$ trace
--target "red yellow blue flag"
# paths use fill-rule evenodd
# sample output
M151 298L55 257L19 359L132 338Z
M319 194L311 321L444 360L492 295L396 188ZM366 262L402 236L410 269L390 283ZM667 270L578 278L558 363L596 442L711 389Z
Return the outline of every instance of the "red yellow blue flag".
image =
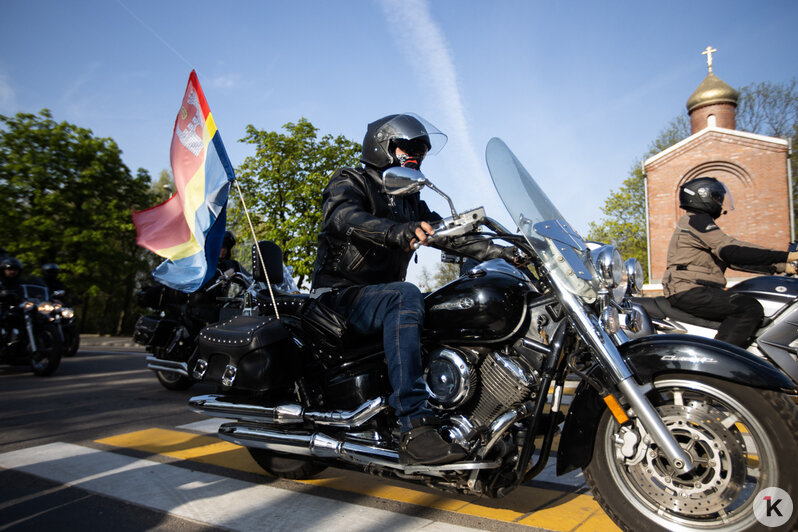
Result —
M167 201L148 209L131 212L137 232L137 244L165 258L152 274L158 282L187 293L196 291L214 276L225 230L227 201L230 183L236 178L195 72L192 70L174 128L170 156L176 191Z

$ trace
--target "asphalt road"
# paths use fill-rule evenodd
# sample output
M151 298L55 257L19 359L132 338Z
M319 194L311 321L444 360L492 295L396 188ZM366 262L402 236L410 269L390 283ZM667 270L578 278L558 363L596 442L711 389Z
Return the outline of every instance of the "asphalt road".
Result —
M196 385L186 392L165 391L145 365L145 353L127 340L84 337L79 355L65 359L53 377L35 377L23 367L0 367L0 530L172 530L176 531L227 530L455 530L535 531L540 530L616 530L586 491L579 478L562 479L546 478L520 489L501 500L490 500L449 494L351 472L328 469L317 480L300 482L270 478L254 463L244 449L216 439L214 422L187 409L189 397L215 391L210 386Z

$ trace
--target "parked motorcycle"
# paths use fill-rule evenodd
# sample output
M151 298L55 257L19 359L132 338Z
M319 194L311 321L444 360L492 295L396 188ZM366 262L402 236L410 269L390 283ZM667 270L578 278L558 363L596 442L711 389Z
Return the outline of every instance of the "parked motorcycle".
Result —
M64 350L63 341L52 314L52 303L48 300L46 287L35 285L21 285L23 294L21 298L8 296L0 309L0 364L29 365L36 376L50 376L59 366Z
M480 208L458 213L449 199L453 215L438 224L430 242L445 245L447 237L490 238L515 244L532 263L523 271L499 259L481 263L456 280L426 296L422 359L432 403L444 435L468 451L467 459L445 465L405 465L400 461L397 418L387 403L389 387L381 337L361 337L346 328L346 321L315 299L250 290L254 313L204 328L200 333L198 356L191 369L193 377L221 385L222 393L192 397L190 407L198 413L232 420L219 428L220 438L244 446L265 470L281 478L307 478L330 466L345 467L463 493L501 497L539 474L547 463L562 416L562 399L566 378L581 380L564 419L557 451L557 474L581 468L596 500L613 520L624 530L754 530L758 525L753 509L761 489L775 487L798 494L798 407L788 399L793 383L771 365L734 346L690 335L656 335L629 341L620 326L623 313L631 329L641 322L640 312L620 304L625 290L621 257L612 245L590 251L501 139L492 139L487 146L487 163L495 185L521 234L509 232ZM383 177L388 194L414 193L425 185L443 194L416 170L390 168ZM632 259L627 282L641 288L642 270ZM784 527L792 531L798 513ZM263 280L263 273L255 269L255 280Z
M249 275L243 272L236 272L231 269L225 272L218 271L216 280L200 291L188 295L160 284L143 288L136 296L141 306L157 311L154 315L143 315L136 321L133 340L144 346L152 355L147 357L148 368L154 371L160 384L170 390L186 390L196 382L188 372L188 364L195 353L199 331L207 325L240 313L244 300L240 297L227 297L231 286L248 288L253 282Z

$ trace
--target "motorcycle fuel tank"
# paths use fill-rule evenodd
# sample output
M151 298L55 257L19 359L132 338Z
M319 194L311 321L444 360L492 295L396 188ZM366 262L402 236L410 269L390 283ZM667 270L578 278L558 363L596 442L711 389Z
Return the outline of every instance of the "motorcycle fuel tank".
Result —
M428 339L445 342L469 343L502 341L520 329L527 315L527 294L536 295L529 284L518 277L501 272L476 269L430 294L425 299L425 333Z
M782 303L792 302L798 295L798 278L772 275L765 275L748 279L737 284L729 288L730 292L744 293L749 294L760 299L768 299Z

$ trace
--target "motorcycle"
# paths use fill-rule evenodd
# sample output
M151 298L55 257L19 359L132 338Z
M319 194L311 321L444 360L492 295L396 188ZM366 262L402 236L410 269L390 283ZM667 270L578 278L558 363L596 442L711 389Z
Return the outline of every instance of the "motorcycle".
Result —
M65 305L63 301L66 294L64 290L55 290L50 294L49 293L43 298L48 302L44 305L40 305L39 311L49 313L53 322L56 326L64 346L63 357L71 357L75 355L79 349L80 341L80 336L73 309Z
M408 194L427 186L447 198L453 215L438 223L429 243L444 245L449 237L491 239L514 244L530 263L523 270L498 258L476 265L459 278L426 296L422 347L426 381L442 434L468 451L466 459L442 465L406 465L400 460L397 418L387 402L389 388L381 338L361 337L346 328L346 321L314 298L249 291L250 313L205 328L200 332L198 356L191 370L194 377L220 385L220 393L192 397L189 408L201 414L228 419L219 429L219 438L244 446L265 471L282 478L308 478L333 465L463 493L501 497L541 473L549 459L556 433L561 432L556 454L558 475L581 467L594 498L623 530L738 531L758 528L754 510L760 490L774 486L795 494L798 487L798 408L789 398L793 383L769 364L734 346L690 335L658 335L629 340L621 328L622 315L628 328L637 329L642 316L635 308L621 304L627 284L642 288L642 270L634 258L624 263L613 245L590 251L502 140L490 140L485 153L492 180L521 234L511 233L480 208L458 213L449 197L416 170L390 168L383 176L388 194ZM580 380L565 417L562 411L566 378ZM792 531L798 513L784 527Z
M188 372L188 365L196 350L198 334L203 327L239 313L243 303L241 297L227 297L228 289L233 285L248 288L253 282L245 272L236 272L232 269L224 272L218 271L216 281L196 293L188 294L172 289L160 284L143 288L137 295L138 305L157 311L154 315L140 315L135 325L133 339L152 354L146 358L148 368L154 371L158 380L163 387L170 390L186 390L196 382Z
M35 285L22 285L22 298L13 298L15 302L4 306L0 311L0 363L14 365L29 365L36 376L49 376L58 368L64 352L63 340L53 315L53 305L48 299L46 287Z
M747 350L757 356L771 363L791 379L798 390L798 307L798 279L793 277L768 275L747 279L727 289L731 294L744 294L756 298L766 313L760 327L754 335L754 340ZM713 339L720 326L720 322L699 318L672 306L665 296L631 298L632 304L639 305L644 312L647 323L643 328L647 333L676 334L691 334Z

